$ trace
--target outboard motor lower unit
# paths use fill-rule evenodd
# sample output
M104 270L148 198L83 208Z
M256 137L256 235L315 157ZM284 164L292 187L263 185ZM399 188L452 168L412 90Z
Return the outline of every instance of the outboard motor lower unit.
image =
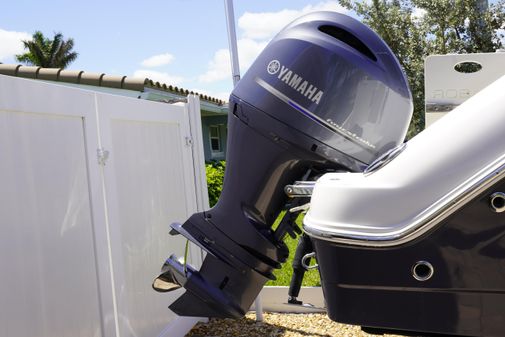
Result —
M229 102L227 164L223 190L218 203L210 210L192 215L183 225L172 224L172 234L179 233L205 250L207 254L200 271L183 265L173 256L167 260L160 275L153 286L159 290L169 290L178 285L185 287L187 291L169 307L181 316L226 317L240 317L244 315L266 282L274 278L272 271L281 267L288 257L288 250L283 241L286 234L296 232L291 223L282 224L273 231L272 225L288 200L284 188L312 172L345 171L360 172L381 155L402 143L412 114L412 99L406 80L398 62L386 44L371 30L356 20L341 14L330 12L317 12L305 16L291 23L270 42L232 92Z

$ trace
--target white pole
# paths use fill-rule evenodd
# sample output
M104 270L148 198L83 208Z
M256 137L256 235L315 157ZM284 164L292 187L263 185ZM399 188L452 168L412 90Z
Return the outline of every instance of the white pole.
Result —
M256 321L259 322L263 322L264 318L263 317L263 309L261 299L261 294L258 294L258 295L255 300L255 305Z
M235 86L240 79L239 61L238 58L237 43L235 25L234 13L233 4L233 0L225 0L225 11L227 23L228 33L229 47L232 72L233 85Z
M234 13L233 4L233 0L225 0L225 12L227 23L230 55L233 84L235 87L240 79L240 75L237 44L235 25ZM255 301L256 321L261 322L263 321L263 310L260 296L259 294Z

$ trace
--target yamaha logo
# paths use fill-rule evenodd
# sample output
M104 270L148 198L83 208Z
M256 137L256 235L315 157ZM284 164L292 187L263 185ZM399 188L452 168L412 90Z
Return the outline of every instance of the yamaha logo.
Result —
M267 69L268 73L272 75L276 74L280 69L280 62L277 60L273 60L268 64Z
M324 93L324 92L306 80L303 79L303 77L281 64L278 60L273 60L268 63L267 68L267 72L271 75L277 75L277 78L286 83L290 87L300 93L305 97L309 99L318 105Z

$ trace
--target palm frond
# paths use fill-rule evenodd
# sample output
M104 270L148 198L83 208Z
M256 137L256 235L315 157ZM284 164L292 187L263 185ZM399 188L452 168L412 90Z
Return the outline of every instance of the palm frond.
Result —
M55 64L57 59L57 55L59 51L61 48L63 41L63 35L60 33L56 33L52 41L51 42L51 47L49 51L49 60L51 64Z
M77 58L78 54L77 52L73 51L74 43L72 38L65 40L61 33L55 33L52 40L45 37L40 31L35 31L31 40L22 40L23 44L27 52L15 56L17 61L32 65L54 68L65 68Z

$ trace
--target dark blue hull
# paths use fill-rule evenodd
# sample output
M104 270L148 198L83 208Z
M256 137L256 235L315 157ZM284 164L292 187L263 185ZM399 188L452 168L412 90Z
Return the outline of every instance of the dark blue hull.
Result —
M440 224L435 229L414 241L401 246L384 248L372 248L338 244L313 238L320 269L324 294L327 304L329 317L336 321L387 330L391 329L416 332L471 336L505 336L505 215L491 211L489 203L492 193L505 190L505 181L502 180ZM433 267L433 276L425 281L418 281L413 276L412 268L417 261L428 261Z

